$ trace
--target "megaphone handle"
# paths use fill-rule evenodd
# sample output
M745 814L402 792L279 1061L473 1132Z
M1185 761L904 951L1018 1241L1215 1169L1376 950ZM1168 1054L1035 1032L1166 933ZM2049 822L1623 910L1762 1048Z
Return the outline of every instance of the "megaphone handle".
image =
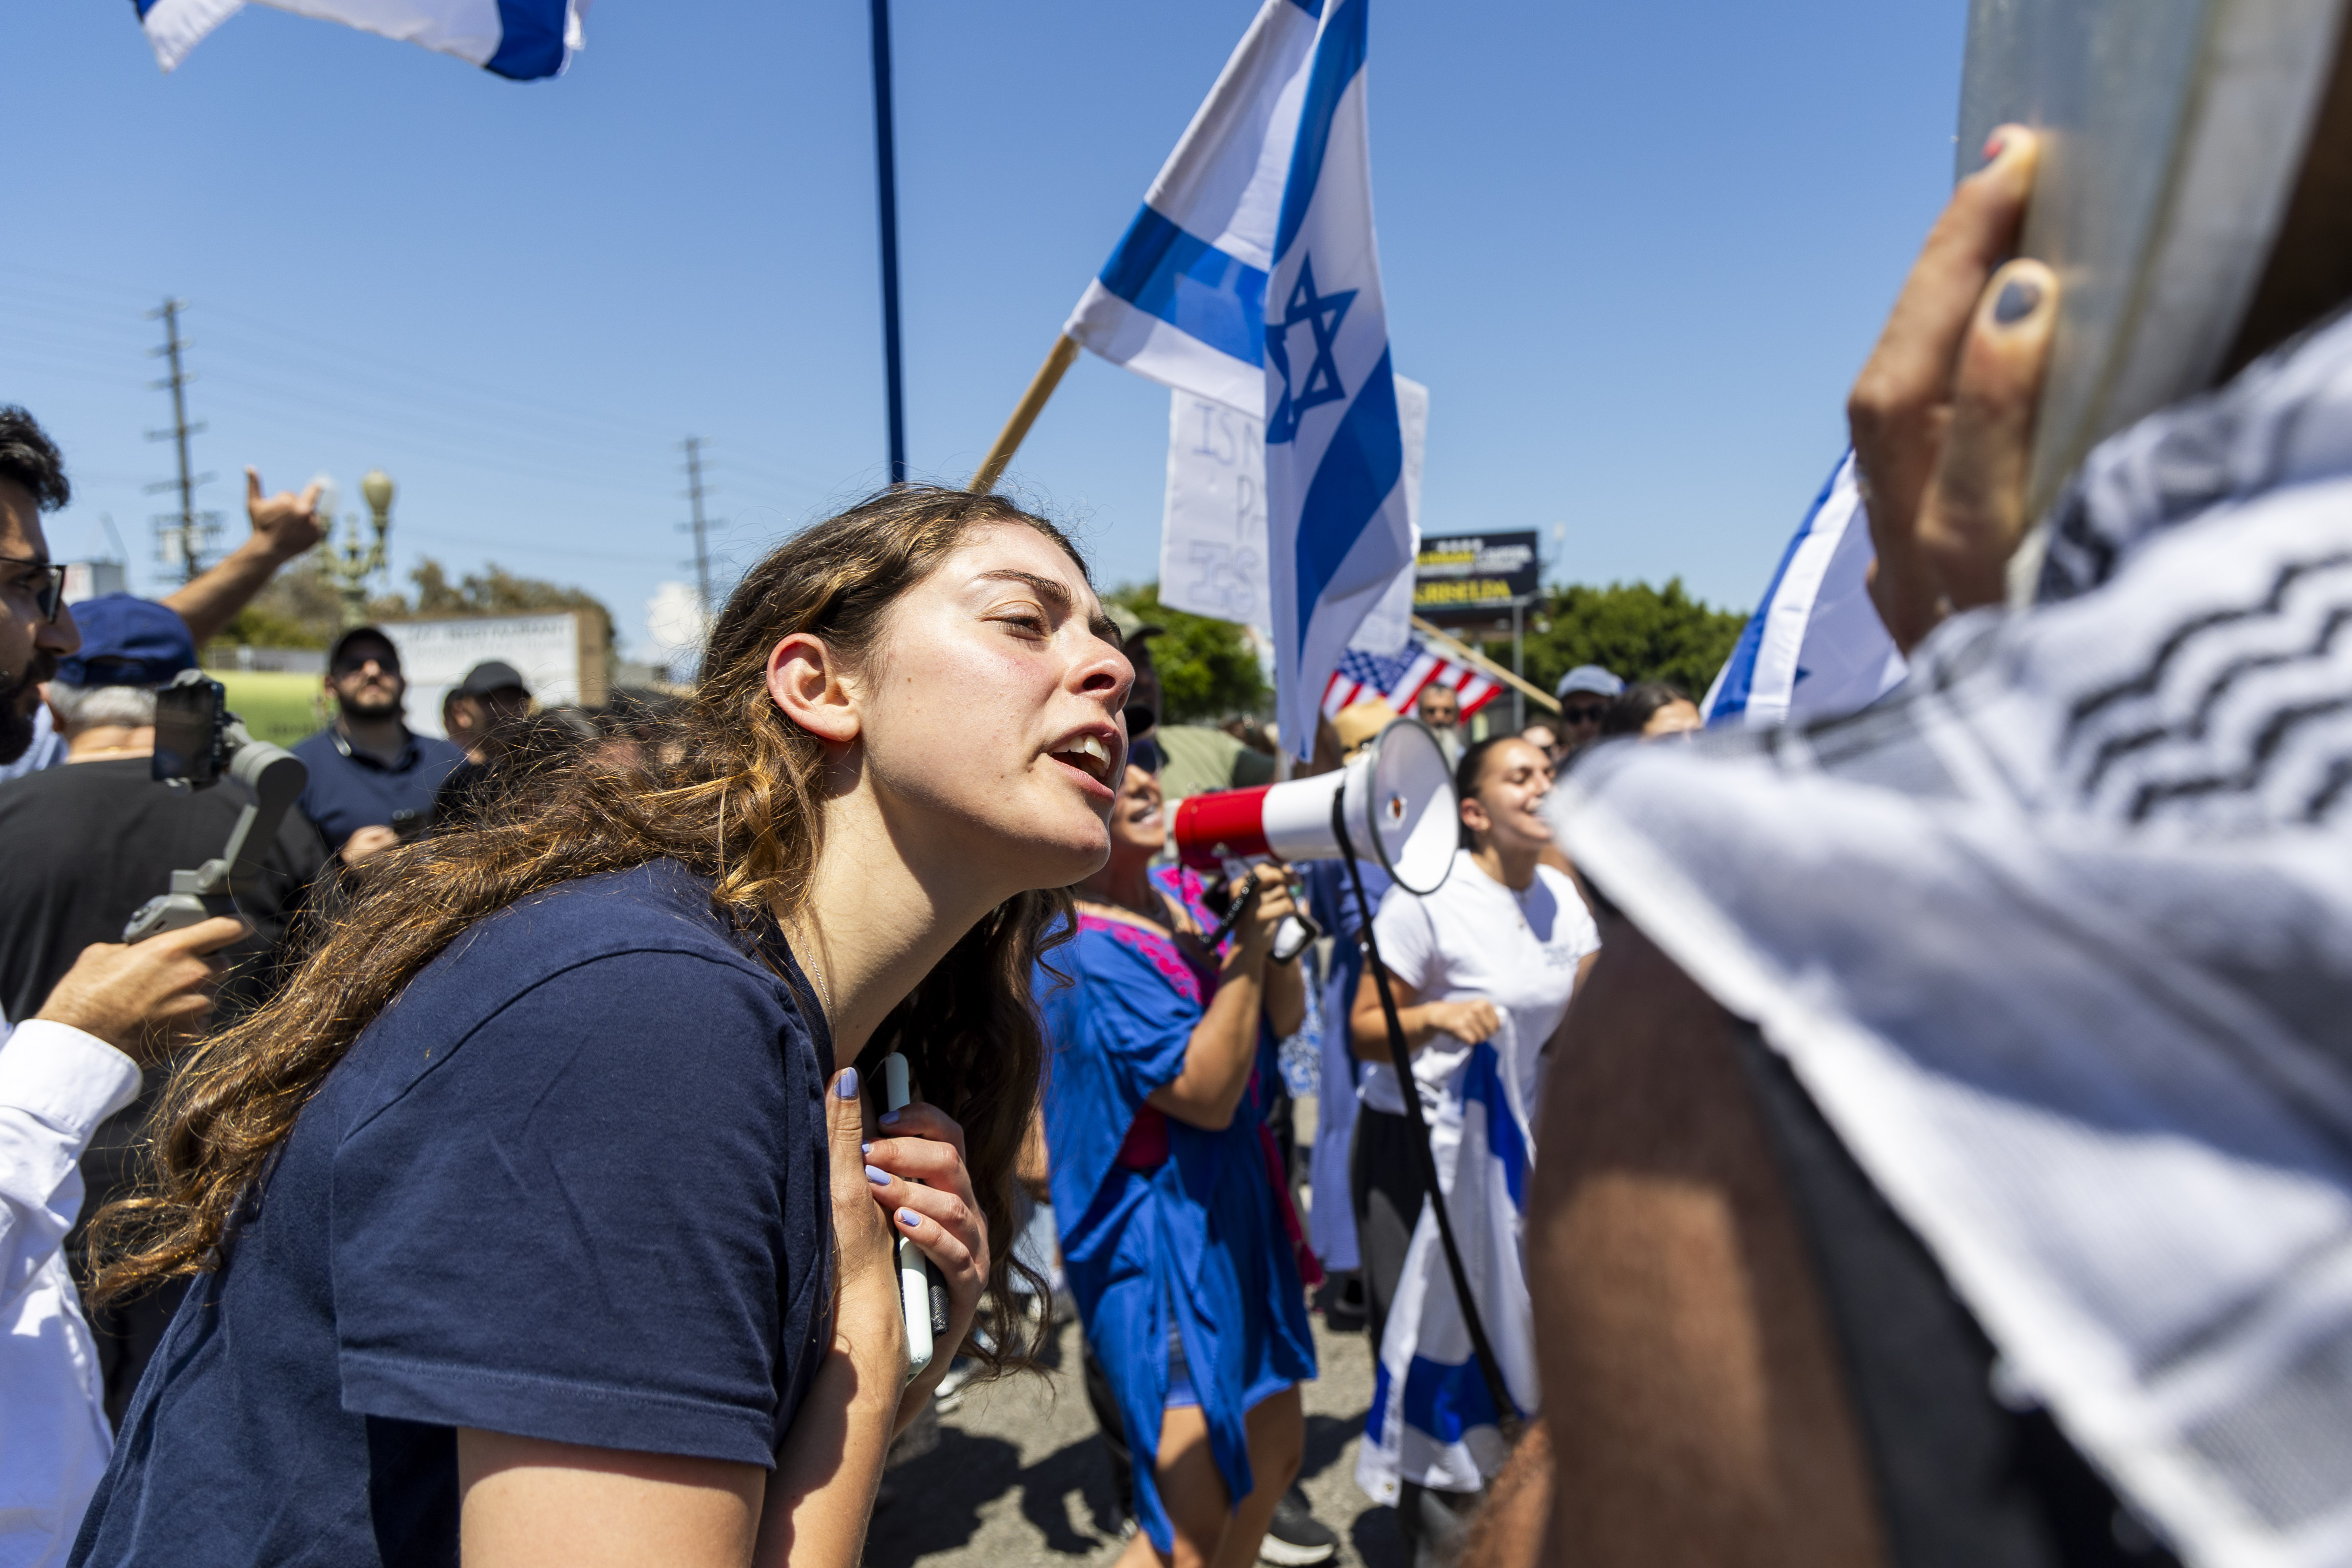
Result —
M1461 1257L1436 1164L1408 1045L1390 979L1378 947L1372 905L1369 901L1347 828L1340 797L1334 797L1333 834L1348 868L1363 923L1360 933L1385 1022L1391 1063L1399 1082L1399 1096L1412 1131L1416 1161L1434 1215L1448 1271L1500 1431L1507 1442L1515 1445L1524 1426L1488 1337Z
M908 1378L920 1374L933 1357L936 1347L929 1260L912 1240L901 1235L896 1241L896 1258L898 1269L908 1358ZM894 1051L883 1058L886 1110L902 1110L910 1100L909 1068L903 1054Z
M1243 886L1213 934L1206 939L1206 945L1212 953L1224 942L1258 896L1259 885L1256 869L1253 868L1244 877Z

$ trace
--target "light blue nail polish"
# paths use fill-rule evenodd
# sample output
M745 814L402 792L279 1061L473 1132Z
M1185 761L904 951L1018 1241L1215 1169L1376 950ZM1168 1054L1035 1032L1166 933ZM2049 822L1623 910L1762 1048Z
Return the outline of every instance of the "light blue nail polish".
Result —
M869 1163L865 1166L866 1173L870 1183L878 1185L886 1185L894 1179L890 1173Z
M919 1228L922 1222L922 1216L913 1210L902 1207L898 1211L897 1218L903 1226L910 1230Z
M901 1114L902 1108L889 1110L878 1118L879 1124L888 1125L898 1121Z
M856 1099L859 1089L858 1072L853 1067L844 1070L837 1081L835 1090L837 1097L845 1100Z
M869 1142L861 1142L861 1154L870 1153L872 1143Z

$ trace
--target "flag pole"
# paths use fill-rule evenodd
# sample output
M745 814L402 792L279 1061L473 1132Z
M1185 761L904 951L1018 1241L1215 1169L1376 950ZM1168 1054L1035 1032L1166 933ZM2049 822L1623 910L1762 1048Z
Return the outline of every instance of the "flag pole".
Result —
M983 494L992 490L1060 380L1076 358L1080 345L1066 334L1059 337L966 488Z
M908 478L903 407L897 216L888 0L870 0L871 47L875 108L879 239L886 365L886 387L889 478L892 485L903 484Z
M1444 632L1418 616L1412 617L1412 626L1417 631L1436 642L1452 654L1467 660L1486 673L1507 684L1555 714L1560 711L1560 705L1556 698Z

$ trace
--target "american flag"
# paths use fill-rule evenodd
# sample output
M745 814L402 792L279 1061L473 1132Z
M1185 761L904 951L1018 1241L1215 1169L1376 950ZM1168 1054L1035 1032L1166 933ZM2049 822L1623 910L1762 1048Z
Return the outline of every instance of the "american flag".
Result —
M1343 653L1324 693L1320 710L1328 718L1355 703L1379 697L1400 714L1409 714L1423 688L1433 682L1456 692L1461 715L1465 720L1501 694L1501 685L1475 668L1433 652L1413 638L1397 655L1383 657L1350 648Z

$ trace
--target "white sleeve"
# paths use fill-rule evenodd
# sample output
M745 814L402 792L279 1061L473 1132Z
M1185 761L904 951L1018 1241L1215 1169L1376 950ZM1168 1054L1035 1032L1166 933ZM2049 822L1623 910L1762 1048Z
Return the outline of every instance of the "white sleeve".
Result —
M1433 924L1422 899L1401 887L1392 887L1382 898L1372 924L1382 961L1391 974L1418 993L1426 993L1439 961Z
M0 1038L0 1319L13 1292L29 1284L75 1222L84 1195L78 1161L100 1123L137 1097L141 1070L128 1057L90 1035L58 1023L34 1019Z

